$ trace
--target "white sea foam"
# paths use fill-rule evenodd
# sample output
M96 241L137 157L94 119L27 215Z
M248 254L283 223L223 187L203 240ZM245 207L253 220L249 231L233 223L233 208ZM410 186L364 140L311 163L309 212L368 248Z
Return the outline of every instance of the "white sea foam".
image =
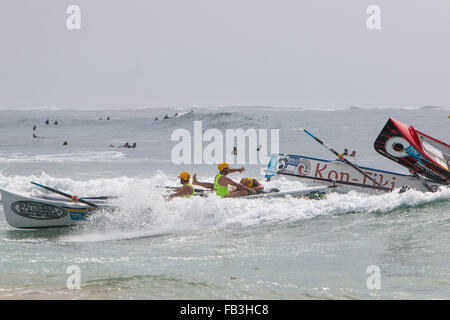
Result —
M76 190L81 194L112 194L121 196L117 203L118 210L98 212L79 225L73 233L63 238L62 241L83 242L127 239L188 232L209 231L231 227L249 227L262 224L293 222L322 216L355 213L387 213L402 207L414 207L436 201L450 201L450 190L446 189L436 193L424 193L411 190L403 194L395 193L375 195L353 192L346 194L331 194L324 200L316 200L298 199L289 197L281 199L221 199L213 195L207 198L193 197L189 199L179 198L167 201L161 196L169 191L158 186L165 185L169 181L175 183L176 177L168 177L161 172L149 179L140 179L124 177L111 179L98 179L82 182L65 179L53 179L47 176L40 176L46 183L61 188ZM288 189L299 188L299 183L295 181L277 181Z
M7 155L0 155L0 163L28 163L45 162L49 163L78 162L108 162L126 159L127 158L125 153L117 151L104 151L100 152L75 152L71 153L49 154L40 154L31 156L20 153L14 153Z

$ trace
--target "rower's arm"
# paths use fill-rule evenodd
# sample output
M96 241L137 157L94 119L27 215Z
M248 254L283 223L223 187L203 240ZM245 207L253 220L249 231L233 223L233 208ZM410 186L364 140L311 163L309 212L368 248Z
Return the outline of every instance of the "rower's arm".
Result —
M229 169L229 173L239 172L243 173L241 172L245 171L245 168L243 167L239 169Z
M170 200L176 197L180 197L186 194L188 194L187 189L186 191L187 187L186 189L187 186L183 186L183 187L178 188L178 190L170 195L169 195L168 199Z
M253 181L254 185L253 189L259 191L263 191L264 189L264 187L258 180L254 179Z

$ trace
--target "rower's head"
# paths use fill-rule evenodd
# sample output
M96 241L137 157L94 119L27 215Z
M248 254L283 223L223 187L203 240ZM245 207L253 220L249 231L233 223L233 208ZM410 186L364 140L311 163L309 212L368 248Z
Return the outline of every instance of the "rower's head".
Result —
M253 179L248 177L244 178L242 178L240 182L242 184L250 188L254 187L253 186Z
M225 162L218 164L218 169L221 174L225 175L229 173L229 164Z
M184 185L190 182L190 176L188 172L181 172L179 176L177 177L180 178L180 182L183 186Z

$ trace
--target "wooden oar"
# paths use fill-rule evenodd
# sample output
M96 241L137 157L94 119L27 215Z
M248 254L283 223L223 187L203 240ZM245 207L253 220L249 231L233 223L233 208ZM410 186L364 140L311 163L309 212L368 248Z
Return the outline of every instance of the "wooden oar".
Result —
M117 196L94 196L92 197L80 197L80 199L98 200L104 200L113 199L117 199L121 197Z
M77 201L88 205L93 207L98 208L99 206L95 204L88 201L82 199L76 196L70 195L61 191L33 182L30 182L33 184L43 188L47 190L61 195L71 199L74 201Z
M335 151L335 150L325 143L306 130L303 131L313 138L322 145L337 156L341 160L345 163L353 168L366 177L377 185L382 188L386 188L381 185L381 184L364 172L358 167L354 164L349 161L341 154Z

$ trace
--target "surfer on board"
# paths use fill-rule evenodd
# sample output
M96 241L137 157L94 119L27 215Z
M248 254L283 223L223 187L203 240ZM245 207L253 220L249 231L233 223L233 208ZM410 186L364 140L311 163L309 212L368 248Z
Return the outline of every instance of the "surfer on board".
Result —
M190 181L190 174L187 172L181 172L178 178L180 178L181 187L177 188L175 192L168 196L169 201L170 200L176 197L181 197L188 198L195 194L195 191L192 184L188 182Z
M243 172L246 168L234 169L229 168L229 163L224 162L218 165L219 173L215 176L214 183L201 182L196 179L196 174L194 174L193 179L193 184L201 186L208 189L214 190L219 197L224 198L229 198L242 196L250 194L256 194L256 191L250 188L243 184L234 182L234 181L226 176L229 174L235 172ZM230 191L228 185L236 186L236 190Z

